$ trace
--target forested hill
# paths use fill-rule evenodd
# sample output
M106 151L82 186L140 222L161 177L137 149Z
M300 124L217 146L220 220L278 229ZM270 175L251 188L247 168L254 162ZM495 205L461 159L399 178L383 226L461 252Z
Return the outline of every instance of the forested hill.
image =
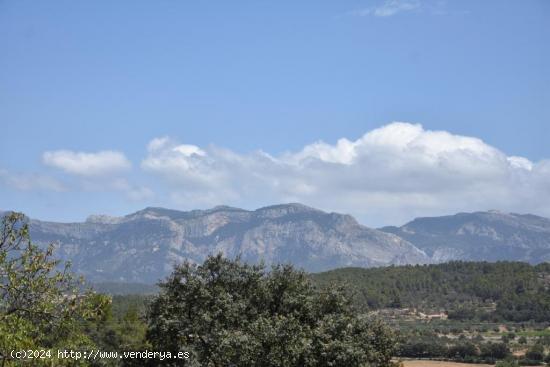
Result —
M437 265L397 266L367 269L359 268L344 268L310 275L321 288L333 283L345 286L354 292L357 305L362 311L384 308L392 308L415 307L421 309L447 311L450 318L458 318L503 319L517 321L523 321L532 319L540 321L550 319L550 264L546 263L535 266L517 262L451 262Z

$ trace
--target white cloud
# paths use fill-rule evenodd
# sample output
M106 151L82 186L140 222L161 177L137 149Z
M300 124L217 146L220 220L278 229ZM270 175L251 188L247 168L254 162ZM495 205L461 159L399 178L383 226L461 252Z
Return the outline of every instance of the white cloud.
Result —
M56 179L49 176L38 174L23 174L10 172L4 169L0 169L0 183L15 189L23 191L39 190L48 191L55 191L59 192L66 191L66 187Z
M166 147L170 147L170 149L176 152L188 157L194 154L201 156L205 154L201 149L194 145L176 144L168 137L154 138L148 145L148 151L152 153L159 151L165 150Z
M132 184L120 174L127 172L131 167L131 163L123 153L115 151L100 151L95 153L75 152L64 150L45 152L42 157L44 164L60 169L65 172L78 177L78 180L72 180L71 185L72 190L91 192L119 192L125 195L128 200L135 201L145 201L154 198L154 192L147 187ZM155 145L162 146L162 139L156 139L149 144L151 153L155 151Z
M165 137L153 139L148 146L148 156L142 163L142 167L149 171L165 174L167 179L171 180L180 181L184 180L188 183L194 182L198 185L207 185L215 179L216 173L214 170L204 169L204 165L209 161L206 152L196 146L192 145L178 144L169 138Z
M44 164L60 169L70 174L87 177L107 175L127 170L131 168L130 162L123 153L115 151L100 151L95 153L79 152L75 152L67 150L59 150L57 151L48 151L43 154L43 160Z
M420 8L421 4L419 0L385 0L382 4L378 6L354 11L352 15L361 16L366 16L387 17L392 16L398 13L416 10Z
M417 216L496 208L504 210L537 213L550 216L550 161L533 162L521 157L509 157L499 150L476 138L456 135L443 131L424 130L421 125L397 122L372 130L357 140L341 139L335 144L317 142L306 146L298 152L288 152L275 157L261 151L246 154L241 154L214 146L202 148L192 145L181 145L168 138L155 139L149 144L148 155L142 162L142 169L161 178L169 185L171 205L189 208L222 204L251 207L282 202L297 201L325 209L355 214L366 224L375 225L404 221Z
M513 167L530 171L533 169L533 163L527 159L522 157L512 156L511 156L507 158L509 162Z

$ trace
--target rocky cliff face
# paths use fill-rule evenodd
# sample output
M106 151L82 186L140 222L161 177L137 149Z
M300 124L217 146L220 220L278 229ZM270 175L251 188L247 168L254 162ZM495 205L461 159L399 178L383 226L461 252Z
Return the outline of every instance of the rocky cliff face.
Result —
M425 253L398 236L359 225L352 216L324 212L298 204L286 204L267 207L252 211L228 207L218 207L208 210L198 210L186 212L157 208L150 208L122 217L92 216L84 223L56 223L31 220L31 235L34 241L43 245L53 242L57 248L56 254L63 259L72 261L74 270L85 275L90 281L126 281L152 283L166 276L175 264L183 261L202 262L207 255L221 252L230 257L240 256L246 262L291 263L308 271L321 271L344 266L358 266L365 267L395 264L410 264L425 263L429 261Z
M464 213L448 216L415 219L401 227L387 227L380 229L386 232L395 234L410 242L427 253L434 262L442 262L452 260L484 260L488 261L509 260L536 263L550 261L550 219L528 214L524 215L494 211L486 212Z

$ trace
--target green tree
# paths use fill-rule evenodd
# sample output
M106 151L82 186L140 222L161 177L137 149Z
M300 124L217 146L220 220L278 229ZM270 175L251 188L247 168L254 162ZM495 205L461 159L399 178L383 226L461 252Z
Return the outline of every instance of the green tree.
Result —
M474 357L479 355L479 351L473 343L469 342L459 342L449 348L448 353L449 358L454 358L458 359L461 358L463 359L467 357Z
M485 357L496 359L503 359L510 355L510 351L508 347L505 343L495 343L489 342L481 345L481 355Z
M67 265L62 270L58 270L59 262L52 258L53 246L49 246L46 250L42 250L32 243L29 236L28 222L21 213L9 213L2 218L0 238L0 366L29 364L34 366L42 362L47 365L75 365L81 362L66 360L56 360L56 353L44 360L12 361L9 350L28 349L75 349L89 347L94 344L82 331L82 323L98 316L109 301L106 297L89 292L82 293L79 282L75 280Z
M538 361L542 361L544 358L544 347L540 344L535 344L526 352L525 357L530 360Z
M395 336L381 321L356 316L347 297L342 289L330 288L323 291L316 290L303 272L297 271L290 266L276 266L269 272L262 266L252 266L218 256L208 258L202 265L198 266L187 263L177 267L168 279L160 284L161 292L152 303L148 313L149 328L147 336L154 349L174 352L185 351L192 353L186 365L215 366L256 366L269 367L316 366L390 366L395 344ZM164 365L177 365L182 362L164 361Z

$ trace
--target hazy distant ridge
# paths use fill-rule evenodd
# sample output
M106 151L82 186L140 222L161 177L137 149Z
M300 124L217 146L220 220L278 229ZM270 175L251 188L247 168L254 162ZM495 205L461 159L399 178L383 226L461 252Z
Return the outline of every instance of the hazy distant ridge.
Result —
M223 206L208 210L180 211L158 208L148 208L123 217L91 216L85 223L56 223L31 220L31 234L35 242L42 244L53 242L58 244L57 256L72 261L75 270L83 274L91 281L122 281L152 283L165 276L171 271L173 264L187 260L202 262L207 255L220 252L231 257L240 256L245 262L292 263L309 271L320 271L347 266L371 267L383 265L430 262L425 253L400 237L360 225L352 216L333 213L328 213L299 204L286 204L266 207L251 211Z
M442 262L451 260L492 261L506 260L536 263L550 261L550 219L529 214L504 213L497 211L462 213L449 216L418 218L400 227L385 227L380 230L397 235L410 242L427 253L434 262Z
M385 227L377 230L361 225L351 216L335 213L328 213L299 204L281 204L262 208L252 211L223 206L207 210L180 211L161 208L148 208L122 217L90 216L84 223L57 223L31 220L31 234L35 242L44 245L53 242L57 244L57 255L63 259L72 261L74 270L83 274L92 282L128 282L153 283L167 275L175 263L185 261L202 262L207 255L221 252L230 257L240 256L246 262L291 263L308 271L315 272L350 266L367 267L391 265L433 263L455 260L490 261L506 260L536 263L550 261L550 219L536 216L504 213L495 211L467 213L438 217L418 218L400 227Z

